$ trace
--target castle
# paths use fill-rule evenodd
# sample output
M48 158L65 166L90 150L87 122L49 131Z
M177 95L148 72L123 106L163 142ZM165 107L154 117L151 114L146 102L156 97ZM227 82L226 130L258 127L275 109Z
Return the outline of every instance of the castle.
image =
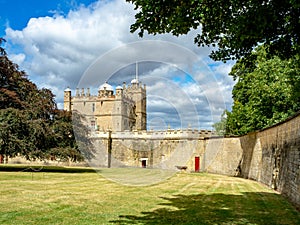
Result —
M184 130L147 131L146 92L146 85L141 83L138 78L138 69L136 64L136 72L135 77L128 86L124 81L123 86L117 86L114 94L114 88L107 82L99 86L97 95L91 95L89 88L76 89L75 96L72 96L71 89L67 88L64 92L64 110L75 112L83 117L80 121L91 130L89 137L93 143L92 149L96 149L98 155L91 163L95 166L117 166L115 167L124 166L162 168L174 169L175 166L185 166L188 164L189 168L195 168L196 172L200 170L201 155L203 154L203 139L209 137L213 134L211 131L203 130L199 131L190 129ZM196 160L189 163L191 155L195 156ZM187 149L185 143L189 143Z
M67 88L64 92L64 110L69 111L76 111L85 117L87 125L92 129L105 131L106 130L119 131L146 130L146 123L147 119L146 108L146 86L139 82L137 74L136 73L136 78L131 81L131 84L127 86L124 81L123 86L117 86L115 95L112 86L106 82L99 87L98 91L98 95L91 95L88 87L86 93L84 87L80 91L77 87L75 96L72 96L71 89Z
M82 151L92 149L93 158L89 161L89 165L95 167L140 167L169 170L182 169L192 172L198 172L203 171L234 176L239 176L256 180L273 188L285 195L288 199L300 207L300 169L299 151L300 141L300 112L286 121L264 130L255 132L239 137L216 137L212 131L204 130L185 129L175 130L169 129L161 131L146 130L146 86L141 84L136 77L128 86L124 83L122 87L118 86L115 94L111 85L104 83L99 87L97 96L91 95L89 90L77 90L75 96L71 96L71 89L66 89L64 93L64 109L68 111L78 111L84 118L92 132L88 133L88 141L84 142Z
M193 172L205 171L211 173L224 174L232 176L238 176L255 180L275 189L300 208L300 119L300 111L292 117L285 121L260 131L252 132L243 136L233 137L215 137L213 132L205 130L194 130L190 129L182 130L146 131L146 88L137 79L133 79L130 86L117 87L115 96L111 86L107 82L100 86L97 96L91 96L88 88L86 92L77 88L76 95L72 97L70 88L66 89L64 93L64 109L68 111L76 110L87 118L88 126L92 127L93 131L89 137L97 152L91 165L111 167L126 166L170 169L178 168Z

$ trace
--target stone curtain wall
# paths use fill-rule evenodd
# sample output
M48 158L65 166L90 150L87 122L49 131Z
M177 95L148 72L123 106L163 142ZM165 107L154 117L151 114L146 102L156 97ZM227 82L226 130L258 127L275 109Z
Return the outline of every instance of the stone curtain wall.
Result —
M261 158L255 155L253 157L256 162L255 164L260 165L261 173L256 177L250 177L270 186L286 196L300 208L300 115L298 114L293 118L283 123L260 132L257 135L257 141L261 150Z
M128 140L113 139L112 150L112 155L115 160L119 162L118 164L113 163L112 166L120 166L120 163L126 166L141 167L142 165L141 159L147 159L147 168L156 168L169 169L171 170L176 169L176 165L180 167L186 166L189 171L194 169L192 157L194 156L203 154L204 148L200 146L202 146L201 141L195 140L172 140L168 139L158 140L151 139L138 141L139 140Z
M135 131L113 132L107 132L97 131L91 135L91 139L93 139L94 147L97 153L95 159L92 160L91 165L96 166L127 167L125 166L142 167L142 160L147 159L147 167L151 168L174 169L177 167L187 167L187 171L195 171L195 157L200 157L200 166L203 170L203 165L202 165L205 148L205 138L211 137L211 132L202 130L202 131L187 129L189 130L146 131ZM111 145L110 150L108 149L109 135L111 136ZM111 156L109 159L108 152L111 151Z
M244 136L238 137L229 137L223 138L215 137L211 137L211 133L204 131L195 131L191 130L181 131L170 130L166 131L121 132L99 132L95 134L94 141L98 154L97 159L92 163L96 166L109 166L113 167L126 166L142 167L142 159L147 159L147 167L154 168L173 169L177 166L183 167L187 167L187 171L195 172L195 157L200 157L200 171L236 176L259 181L280 192L298 207L300 208L300 112L298 114L286 121L270 128L257 132L250 133ZM107 154L111 150L111 157ZM109 134L112 140L109 142Z
M280 192L285 196L300 209L300 112L298 114L284 122L264 130L257 132L250 133L242 137L212 138L207 140L204 158L205 164L204 170L208 172L230 175L237 175L242 177L259 181Z
M111 166L119 166L120 162L124 166L142 167L142 159L147 159L147 167L151 168L174 169L177 167L187 167L188 171L194 171L194 157L197 156L201 158L204 152L204 137L211 136L211 133L206 131L184 130L169 130L165 131L151 131L129 132L112 132L112 155L115 161Z
M240 145L240 140L237 138L211 138L206 140L204 157L203 158L203 165L202 170L210 173L214 173L228 175L232 176L236 175L242 156L243 151Z
M91 140L92 146L88 143L82 141L82 147L84 151L87 147L95 157L87 163L91 166L100 167L120 167L124 166L142 167L142 160L147 159L147 168L175 169L177 167L187 167L187 171L195 172L195 157L200 157L200 171L236 176L255 180L267 185L283 194L300 209L300 111L298 114L284 122L264 130L257 132L250 133L244 136L238 137L212 137L212 133L208 131L186 130L146 131L136 131L114 132L95 131L87 138ZM21 157L11 158L9 163L32 163ZM69 162L64 163L60 162L59 165L74 165ZM58 164L49 160L48 164ZM45 161L36 163L45 164ZM75 165L86 165L83 163Z

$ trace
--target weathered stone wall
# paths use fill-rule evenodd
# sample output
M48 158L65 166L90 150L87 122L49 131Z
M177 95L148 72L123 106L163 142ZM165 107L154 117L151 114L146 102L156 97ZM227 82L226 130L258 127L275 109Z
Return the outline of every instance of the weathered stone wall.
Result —
M138 131L110 132L96 132L92 138L97 153L95 158L92 162L93 165L103 166L120 167L124 166L142 167L142 160L146 160L147 167L152 168L175 169L178 167L187 167L188 171L195 171L195 157L200 157L200 166L203 168L202 162L205 149L205 138L211 137L211 132L207 131L183 130L168 130L166 131ZM109 134L111 139L111 145L109 148L108 145Z
M286 196L300 208L300 115L298 115L285 122L257 133L257 139L260 145L261 153L259 154L253 154L253 159L261 157L260 169L261 175L253 178L253 179L257 180L274 188ZM255 168L251 166L251 170L254 170Z
M160 139L141 140L127 139L112 139L112 155L119 163L111 166L119 166L121 162L124 166L128 166L141 167L142 165L141 159L147 159L147 167L153 168L174 169L176 168L176 166L182 167L186 166L189 171L193 171L194 167L194 162L193 157L202 155L204 151L203 141L199 140L188 140L180 139L182 140Z
M258 132L254 132L241 137L230 137L224 138L212 137L212 133L208 131L184 130L150 131L101 132L99 131L94 133L89 137L92 141L92 147L87 144L84 145L85 148L91 148L95 158L88 163L94 166L114 167L127 166L142 167L142 160L146 160L147 167L154 168L173 169L177 166L182 167L187 167L187 171L195 171L195 157L200 157L200 171L237 176L255 180L265 184L279 191L298 207L300 208L300 111L298 114L283 123L278 124L272 127Z
M236 138L211 138L206 140L206 145L205 149L204 160L202 169L207 172L213 173L224 174L233 176L237 174L237 169L239 166L243 151L240 145L240 140Z
M195 167L193 158L196 156L201 157L204 152L204 137L205 133L191 130L187 131L175 131L170 131L124 132L112 133L112 157L116 161L112 162L112 166L119 166L120 164L127 166L142 167L142 159L147 159L147 167L153 168L176 169L176 166L181 167L187 167L187 171L193 171Z
M286 196L300 208L300 114L285 122L264 130L258 132L254 132L241 137L233 137L223 138L211 137L211 133L204 131L182 130L130 132L111 132L111 157L108 156L108 142L109 132L98 132L95 136L95 144L97 151L97 155L93 165L100 166L127 166L142 167L142 159L147 159L147 167L156 168L173 169L177 166L186 166L188 171L195 171L195 157L200 157L200 171L237 176L255 180L265 184L277 190Z
M218 138L220 139L212 138L207 140L205 152L205 166L204 170L208 172L231 175L237 175L242 177L259 181L278 191L284 195L300 209L300 113L286 121L264 130L257 132L250 133L244 136L240 137Z

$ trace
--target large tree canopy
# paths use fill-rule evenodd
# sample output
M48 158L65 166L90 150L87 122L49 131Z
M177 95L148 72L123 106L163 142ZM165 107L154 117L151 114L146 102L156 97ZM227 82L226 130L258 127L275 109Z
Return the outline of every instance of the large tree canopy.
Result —
M217 46L218 50L211 52L211 57L215 60L221 60L238 59L246 55L250 54L254 47L262 43L268 44L273 47L268 50L283 56L288 57L295 54L295 51L298 51L300 30L300 2L293 0L250 0L248 1L240 0L157 0L126 0L135 4L137 12L135 16L136 20L131 27L131 32L139 31L139 35L142 36L146 30L149 34L170 33L174 35L179 35L188 33L192 29L200 29L199 34L195 37L195 41L199 46L210 45Z
M10 61L1 45L4 40L0 38L0 154L6 157L13 157L17 155L25 156L29 160L55 158L59 160L83 160L75 142L75 138L72 127L72 118L70 113L57 109L53 93L47 89L38 89L36 85L29 80L24 72L19 70L17 65Z
M168 1L162 0L126 0L136 5L135 23L131 25L131 32L138 31L141 37L146 31L151 34L168 33L175 35L187 34L191 29L200 30L194 41L200 46L212 46L216 48L210 55L212 59L225 61L234 59L238 60L230 73L237 82L233 90L234 103L231 112L225 110L220 122L213 125L220 133L233 134L244 134L250 131L258 130L285 119L299 109L300 96L299 92L300 88L299 46L300 26L300 2L293 0L251 0L247 1L241 0L172 0Z
M223 120L215 125L215 128L222 127L224 131L224 118L226 118L226 134L240 135L267 127L279 122L294 114L300 107L300 65L299 54L289 59L282 60L277 56L272 56L268 55L265 47L261 46L255 50L247 60L243 59L239 60L232 69L230 74L237 82L233 89L233 97L234 103L231 112L226 111L227 117L223 116Z

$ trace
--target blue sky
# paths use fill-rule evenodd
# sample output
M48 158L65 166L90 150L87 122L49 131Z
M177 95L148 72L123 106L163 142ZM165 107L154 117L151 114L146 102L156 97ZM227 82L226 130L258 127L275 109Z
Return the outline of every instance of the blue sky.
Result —
M56 13L67 14L71 9L75 9L81 5L88 5L95 1L91 0L72 1L62 0L29 0L23 1L25 0L0 0L1 15L0 16L0 23L1 27L0 32L0 36L4 36L6 27L8 26L14 29L20 30L24 28L27 24L30 18L35 18L48 16L52 16Z
M87 71L95 62L106 66L106 70L101 67L94 71L97 81L91 84L96 91L98 85L107 80L114 85L120 84L124 81L130 82L135 72L134 61L140 61L139 66L140 80L147 84L148 98L148 123L155 129L164 129L169 125L175 129L191 126L198 129L210 129L213 122L217 121L225 108L229 109L232 103L231 92L234 83L228 74L233 63L213 62L208 56L212 48L207 47L201 49L194 44L194 37L201 30L195 30L185 35L177 37L167 34L153 36L147 35L142 39L138 37L137 33L129 33L130 26L134 21L134 6L124 0L99 1L83 0L75 0L65 1L52 0L42 1L0 0L1 14L0 19L0 36L7 40L4 46L11 60L18 64L28 75L29 79L36 83L41 88L49 88L56 96L57 105L61 108L63 101L63 90L68 86L73 90L81 85ZM142 43L136 45L130 43ZM144 58L146 52L148 58Z

